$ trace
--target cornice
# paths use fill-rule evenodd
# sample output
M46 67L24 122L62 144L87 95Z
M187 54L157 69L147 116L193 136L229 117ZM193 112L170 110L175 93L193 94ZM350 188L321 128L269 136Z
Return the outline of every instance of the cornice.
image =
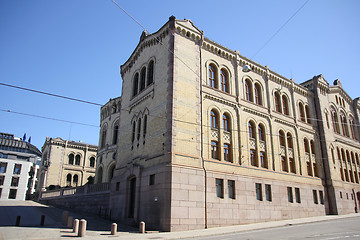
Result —
M137 96L133 98L130 102L131 102L129 106L129 113L131 112L133 108L137 106L141 103L145 101L147 99L151 97L152 99L154 96L154 84L153 84L150 86ZM152 90L149 90L150 89Z
M204 96L205 99L207 99L218 102L219 103L227 105L231 107L236 108L237 104L229 101L222 98L211 95L207 93L205 93Z

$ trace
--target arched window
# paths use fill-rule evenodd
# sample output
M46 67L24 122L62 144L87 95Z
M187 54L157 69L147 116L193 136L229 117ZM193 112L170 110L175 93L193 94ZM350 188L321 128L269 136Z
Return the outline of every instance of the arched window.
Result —
M223 130L229 132L231 131L230 120L230 119L229 115L225 113L224 115L223 113Z
M349 137L348 127L347 125L347 121L346 117L342 111L340 114L340 116L342 129L343 135Z
M310 153L309 142L305 137L304 142L304 148L306 153Z
M255 127L254 123L251 121L249 121L248 125L249 137L250 139L254 139L256 138Z
M231 155L231 149L230 144L226 143L224 143L224 160L230 162L232 162Z
M254 93L255 97L255 103L259 105L263 105L262 100L262 95L261 86L257 83L255 83L254 91L255 95Z
M66 184L67 186L71 186L72 176L70 173L68 174L67 175L66 180Z
M69 153L68 160L68 164L69 164L73 165L74 163L74 155L72 152L70 155Z
M259 140L265 142L265 129L263 125L261 124L258 125L258 130Z
M281 113L281 101L280 94L277 92L276 91L274 95L275 99L275 111Z
M220 73L221 81L221 91L229 93L229 80L228 73L225 69L221 69Z
M141 131L141 119L139 119L138 122L137 136L137 140L139 140L141 135L140 133Z
M102 131L101 146L103 149L105 147L106 143L106 138L107 130L105 126Z
M310 109L308 105L305 105L305 110L307 123L310 124L311 124L311 118Z
M293 142L292 135L289 133L287 133L287 142L288 148L291 148L292 150L293 146Z
M219 159L218 150L218 142L216 141L211 141L211 158L214 159Z
M252 84L249 79L246 79L245 82L245 99L248 101L253 102L253 95Z
M113 131L113 139L112 144L117 144L118 134L119 128L118 124L116 124Z
M138 93L139 77L139 75L140 74L136 73L133 80L133 96L136 96Z
M338 117L336 111L333 109L332 108L331 114L333 126L334 132L339 133L340 133L340 131L338 123Z
M73 177L73 185L78 186L78 176L76 173Z
M110 182L114 175L115 168L115 164L114 164L109 168L108 177L108 181Z
M287 98L284 94L282 97L282 104L283 110L283 114L288 115L289 115L288 99Z
M81 157L78 153L75 158L75 165L80 165L80 161Z
M132 130L132 142L134 142L135 138L136 127L136 123L134 120Z
M315 155L316 154L315 149L315 145L313 140L310 140L310 142L311 154Z
M215 128L217 129L219 128L218 119L218 115L216 111L214 110L212 110L210 116L211 128Z
M285 135L283 131L281 129L279 132L279 140L280 146L286 147L285 146Z
M95 167L95 157L90 157L90 167Z
M303 103L299 102L299 106L300 120L304 122L305 122L305 114L304 107Z
M210 64L209 67L209 86L213 88L217 88L217 73L216 69L218 69L212 64Z
M145 89L146 75L146 67L143 67L141 71L140 78L140 92Z
M143 135L143 138L145 138L147 130L147 115L145 115L144 118Z
M154 65L154 61L150 61L150 63L148 65L148 71L147 82L147 86L151 85L153 83L153 79Z
M349 121L351 133L351 137L354 139L356 139L356 133L355 135L356 130L354 121L352 117L349 117Z

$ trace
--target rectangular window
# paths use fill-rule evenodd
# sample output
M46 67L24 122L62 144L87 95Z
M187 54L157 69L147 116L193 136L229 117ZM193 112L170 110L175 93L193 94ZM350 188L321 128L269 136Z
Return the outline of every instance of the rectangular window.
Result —
M19 164L15 164L13 174L20 175L21 173L21 166L23 165Z
M320 204L324 205L324 198L323 191L319 190L319 196Z
M256 199L260 201L261 201L263 200L262 195L262 184L258 183L255 184L256 188Z
M12 177L11 186L13 187L17 187L19 183L19 177Z
M2 192L2 188L0 188L0 200L1 198Z
M264 168L268 168L267 163L265 152L261 151L260 154L260 159L261 167Z
M256 151L254 149L250 149L250 157L251 165L254 166L259 166L257 165L256 156Z
M307 172L308 176L312 176L312 173L311 166L310 162L306 162L307 168Z
M313 190L313 196L314 204L318 204L318 202L317 191L315 190Z
M283 171L288 172L287 164L285 156L281 156L282 170Z
M7 163L5 162L0 162L0 173L6 173L7 165Z
M296 201L297 203L301 203L300 190L299 188L295 188L295 195Z
M10 188L9 193L8 199L16 199L17 191L17 189L11 189Z
M211 157L214 159L218 159L218 142L214 141L211 141Z
M290 168L291 173L296 173L295 162L293 158L289 158L289 162Z
M288 202L294 203L293 202L293 196L292 187L287 187Z
M228 194L229 198L234 199L235 199L235 181L233 180L228 180Z
M2 186L3 185L5 180L5 176L0 176L0 186Z
M220 198L224 198L224 186L223 179L216 179L216 196Z
M230 144L225 143L224 146L224 160L230 162L231 162L230 148Z
M120 189L120 182L117 182L116 185L116 191L119 191Z
M343 198L342 193L341 191L340 193L340 198L342 199Z
M271 185L267 184L265 184L265 190L266 200L271 202L272 200L272 198Z
M155 183L155 174L153 174L149 176L149 185L154 185Z

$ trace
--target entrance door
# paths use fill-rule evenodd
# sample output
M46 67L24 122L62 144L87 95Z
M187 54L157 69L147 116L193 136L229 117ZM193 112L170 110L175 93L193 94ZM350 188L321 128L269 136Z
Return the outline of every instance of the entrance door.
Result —
M134 218L135 205L136 187L136 179L135 177L131 179L130 179L129 199L129 204L128 218Z

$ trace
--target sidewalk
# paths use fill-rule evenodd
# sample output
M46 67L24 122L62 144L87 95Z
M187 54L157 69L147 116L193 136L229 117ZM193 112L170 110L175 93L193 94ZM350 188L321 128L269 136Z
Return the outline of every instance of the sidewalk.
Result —
M62 226L61 221L62 209L51 207L30 201L14 201L6 202L2 201L0 204L0 240L39 239L43 240L48 239L67 239L80 238L69 229ZM156 232L144 234L137 233L137 229L122 225L118 225L118 232L116 236L110 235L110 227L112 222L98 217L95 215L71 212L70 215L79 219L83 218L87 220L88 227L87 228L86 236L80 239L88 240L103 239L136 239L176 239L207 236L254 230L292 225L353 217L360 217L359 213L355 214L323 216L261 223L204 229L179 232L166 232L160 233ZM40 227L40 220L42 214L46 214L45 222L45 226ZM14 226L16 221L16 216L21 216L21 221L19 227Z

